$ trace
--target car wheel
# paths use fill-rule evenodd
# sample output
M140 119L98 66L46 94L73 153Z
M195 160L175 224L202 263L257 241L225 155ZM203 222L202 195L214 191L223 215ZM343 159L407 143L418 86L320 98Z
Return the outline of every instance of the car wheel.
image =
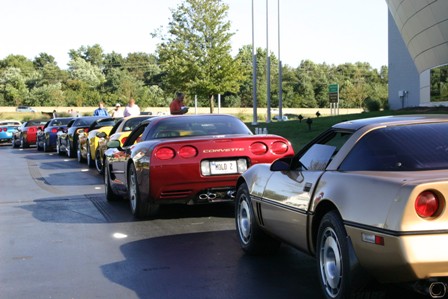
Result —
M63 153L61 152L60 141L58 138L56 145L56 151L58 155L62 155Z
M142 219L153 217L157 214L159 205L155 204L151 202L146 198L142 198L140 195L140 191L138 186L136 169L134 164L130 164L128 171L128 186L129 198L131 209L132 214L137 218Z
M347 238L347 234L342 223L342 219L336 211L329 211L323 218L319 226L318 232L316 253L320 283L325 297L330 299L344 298L348 298L357 291L351 285L351 279L349 253Z
M13 139L12 142L12 147L14 148L18 148L19 146L19 145L16 139Z
M75 150L75 145L74 141L72 145L70 142L70 140L66 140L66 146L67 156L71 158L74 158L76 153L75 154L74 148Z
M105 171L104 170L104 162L103 158L98 150L97 150L95 154L95 166L97 170L100 175L103 175Z
M267 254L275 252L282 243L278 240L273 238L262 231L257 222L254 212L247 185L244 183L238 188L236 197L235 218L238 237L241 248L247 253L256 255L257 254Z
M29 148L29 144L28 144L23 136L22 136L20 140L21 146L23 148Z
M110 182L110 175L108 170L106 170L105 173L104 177L105 187L105 193L107 201L115 201L119 199L120 199L120 197L114 193L111 187Z
M49 150L49 146L47 146L47 142L45 140L43 143L43 150L44 152L48 152Z
M77 161L80 163L84 162L85 160L82 155L81 152L81 145L82 147L81 143L78 143L77 152Z
M87 159L86 157L88 167L93 168L95 163L94 164L94 160L92 160L90 149L90 147L88 143L87 145L87 155L86 153Z
M40 146L40 142L38 141L37 140L36 145L37 151L42 151L42 147Z

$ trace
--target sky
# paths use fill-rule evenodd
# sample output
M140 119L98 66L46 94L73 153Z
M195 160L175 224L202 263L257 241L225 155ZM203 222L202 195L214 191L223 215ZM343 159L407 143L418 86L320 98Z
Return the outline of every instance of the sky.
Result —
M11 54L23 55L32 60L42 52L53 56L60 67L66 70L69 59L68 51L72 49L77 50L82 46L92 46L98 43L105 53L117 52L126 57L128 53L138 52L155 53L156 45L161 41L150 36L159 27L166 29L171 18L171 10L176 8L183 0L7 0L1 0L2 14L0 21L0 60ZM367 62L376 69L388 64L387 55L387 20L388 8L385 0L254 0L254 41L255 47L267 48L286 65L297 68L302 60L310 60L316 63L337 64L363 62ZM228 19L231 23L232 41L232 55L236 55L241 46L252 44L252 0L222 0L229 6Z

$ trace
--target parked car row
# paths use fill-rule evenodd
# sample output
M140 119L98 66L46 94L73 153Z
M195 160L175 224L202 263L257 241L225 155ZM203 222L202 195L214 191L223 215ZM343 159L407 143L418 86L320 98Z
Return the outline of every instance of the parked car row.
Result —
M130 209L135 218L156 218L159 205L176 203L189 204L205 204L219 202L233 202L236 194L236 182L239 176L251 166L261 163L269 163L281 157L294 155L294 151L289 141L277 135L254 135L242 121L230 115L207 115L155 116L143 115L125 118L97 117L56 118L49 121L35 120L26 123L30 125L36 123L40 125L32 131L23 125L17 132L22 141L21 146L36 144L37 150L50 151L54 150L60 155L76 158L79 163L87 163L89 167L95 167L99 174L104 176L106 198L110 201L121 199L129 199ZM34 144L30 132L34 132Z
M58 133L58 139L65 140L65 153L60 144L57 148L60 154L72 155L70 148L78 148L78 162L90 159L89 166L95 165L99 173L104 175L105 194L108 202L128 198L132 214L139 218L154 218L162 204L205 204L219 202L234 202L237 237L243 251L250 255L271 254L277 251L283 241L317 259L318 278L325 298L371 298L379 296L377 283L406 285L432 298L445 298L448 286L448 253L446 249L448 237L448 115L419 115L372 118L342 122L333 126L315 138L295 154L288 140L276 135L253 135L246 125L237 118L226 115L185 115L116 119L89 119L91 125L70 123Z

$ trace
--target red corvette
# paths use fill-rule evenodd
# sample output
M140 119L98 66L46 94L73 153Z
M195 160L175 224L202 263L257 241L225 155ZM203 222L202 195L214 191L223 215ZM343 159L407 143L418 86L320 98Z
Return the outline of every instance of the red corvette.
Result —
M37 133L39 129L43 130L44 125L49 121L44 119L33 119L23 123L13 135L12 141L12 145L14 148L18 147L27 148L31 145L35 145L37 140Z
M109 201L125 197L129 198L132 213L138 218L152 217L156 215L159 205L172 203L195 204L234 201L236 182L239 176L252 165L260 163L269 163L281 157L294 155L294 151L289 141L277 135L254 135L242 121L235 117L228 115L183 115L149 118L134 129L121 148L119 141L110 141L105 156L105 184L106 196Z

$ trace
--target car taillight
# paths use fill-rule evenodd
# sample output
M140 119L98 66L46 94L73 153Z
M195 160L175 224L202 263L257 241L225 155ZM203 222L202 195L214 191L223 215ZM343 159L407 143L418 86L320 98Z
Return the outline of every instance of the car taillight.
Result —
M285 142L281 141L277 141L273 143L271 149L274 154L283 154L287 152L288 150L288 146Z
M7 128L2 128L2 129L5 133L7 130Z
M256 155L260 155L265 154L268 150L268 149L267 145L261 142L256 142L252 144L251 143L250 149L252 153Z
M417 197L415 201L415 208L416 212L420 217L425 218L434 217L437 213L441 204L440 200L437 195L433 192L428 190L420 193Z
M183 146L179 151L178 153L180 157L185 158L192 158L196 156L198 152L196 148L192 146Z
M174 158L175 154L175 151L172 149L168 147L164 147L157 149L157 151L155 153L155 157L162 160L168 160Z
M121 145L123 145L126 141L128 139L127 135L126 137L123 137L120 142L121 142Z
M51 131L51 133L57 133L58 131L58 129L56 128L52 128Z

